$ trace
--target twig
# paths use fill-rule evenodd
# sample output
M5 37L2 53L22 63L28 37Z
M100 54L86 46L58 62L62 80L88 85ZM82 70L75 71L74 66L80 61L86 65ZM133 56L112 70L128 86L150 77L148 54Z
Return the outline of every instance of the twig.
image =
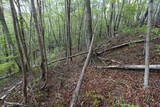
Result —
M0 100L3 100L3 102L8 95L9 97L9 93L10 95L11 93L16 87L22 83L22 81L19 82L7 91L5 95L4 93L4 95L0 97Z

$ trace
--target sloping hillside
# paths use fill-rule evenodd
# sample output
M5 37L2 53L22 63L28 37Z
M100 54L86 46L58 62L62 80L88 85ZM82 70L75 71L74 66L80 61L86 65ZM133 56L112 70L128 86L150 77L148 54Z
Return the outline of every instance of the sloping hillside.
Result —
M128 46L124 46L114 50L108 51L102 54L95 57L93 63L88 66L80 92L79 100L78 101L78 105L82 107L87 107L91 106L96 107L121 106L126 105L134 105L138 107L145 107L149 105L158 107L160 103L159 93L160 89L160 73L156 72L156 73L151 71L150 76L150 88L146 91L144 91L143 86L143 78L144 74L143 70L139 71L135 70L111 69L96 69L97 65L105 66L109 65L140 64L144 64L144 42L140 43L130 44ZM85 54L80 56L73 58L73 62L69 65L66 64L65 61L60 63L54 67L50 66L49 77L49 83L48 88L42 91L34 91L29 89L30 100L35 101L35 104L31 105L37 105L41 107L65 107L69 106L69 105L73 91L77 83L86 56ZM135 35L130 35L122 34L122 36L116 37L111 39L106 42L102 42L101 49L96 51L101 51L131 41L140 40L144 38L139 36L141 34ZM151 44L151 64L159 64L160 60L160 54L158 46L160 39L154 39ZM17 94L17 91L21 92L21 87L19 86L16 90L11 96L6 99L12 102L17 101L21 101L21 95ZM35 78L38 78L39 74L38 76L35 72ZM38 79L34 82L38 84Z

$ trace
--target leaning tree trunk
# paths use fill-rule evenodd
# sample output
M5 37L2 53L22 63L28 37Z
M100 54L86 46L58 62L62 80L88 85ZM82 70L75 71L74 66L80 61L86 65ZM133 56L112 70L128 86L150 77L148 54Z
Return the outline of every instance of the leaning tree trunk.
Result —
M26 53L25 53L27 49L25 49L26 47L24 46L23 37L22 39L22 34L21 29L23 28L20 28L19 22L17 18L18 17L16 11L13 0L10 0L11 14L12 12L13 25L16 38L16 40L19 52L20 53L21 65L23 73L23 90L24 102L26 105L27 101L27 75L26 73L28 69L27 66L28 68L27 64L28 64L27 60L28 62L27 58Z
M146 38L145 49L145 68L144 83L144 88L147 88L149 85L148 86L149 82L149 45L151 32L152 24L151 25L152 21L151 23L152 19L152 12L153 4L153 0L149 0L149 4L148 8L149 6L148 11L148 30Z

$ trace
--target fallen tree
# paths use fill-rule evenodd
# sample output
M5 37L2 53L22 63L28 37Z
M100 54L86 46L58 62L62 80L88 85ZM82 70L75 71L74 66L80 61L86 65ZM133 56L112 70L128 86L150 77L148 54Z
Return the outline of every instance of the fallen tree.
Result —
M119 48L126 46L128 46L130 44L136 43L140 43L145 42L145 39L141 39L143 40L137 40L129 42L114 46L108 49L98 52L96 52L96 54L97 56L102 54L108 51L109 51ZM57 62L63 61L67 59L67 57L64 57L63 58L57 59L48 63L48 65L50 65ZM82 52L68 57L69 58L71 58L86 54L89 52L87 51L83 52ZM157 39L160 37L156 37L151 40L153 40ZM92 50L95 51L98 49L98 48L94 49ZM39 65L38 65L35 67L39 67ZM99 47L99 46L98 45L98 47Z
M50 65L57 62L63 61L67 59L67 57L64 57L63 58L57 59L48 63L48 65ZM88 54L88 51L83 51L85 52L78 53L74 55L68 57L69 58L71 58L83 55ZM95 49L92 50L94 51L98 50L102 44L98 45ZM106 44L106 41L105 42Z
M97 69L130 69L137 70L141 70L145 69L145 65L114 65L110 66L96 66ZM160 70L160 65L151 65L148 67L152 70Z
M47 64L50 65L57 62L63 61L67 59L67 57L64 57L50 62ZM69 58L77 57L78 56L83 55L88 53L88 51L84 51L86 52L82 52L68 57Z
M97 55L99 55L103 53L104 51L108 51L114 49L119 48L128 44L129 46L129 43L123 43L125 44L118 45L108 49L100 52L96 52ZM50 65L57 62L63 61L67 59L67 57L62 57L64 58L57 59L53 61L49 62L48 61L48 65ZM88 53L88 51L84 51L86 52L82 52L68 57L69 58L77 57L78 56L83 55ZM138 44L140 42L144 42L144 40L137 40ZM34 67L38 67L41 65L37 65ZM98 50L97 49L97 48L93 50L94 51ZM132 43L131 41L130 43Z
M97 56L98 56L108 51L109 51L120 48L127 46L134 43L140 43L145 42L145 39L141 39L143 40L137 40L129 42L114 46L105 50L97 52L95 52ZM50 65L54 63L63 61L67 59L67 57L64 57L63 58L57 59L47 63L49 64L47 65ZM68 57L69 58L71 58L79 56L86 54L88 54L88 51L83 51L85 52L78 53L74 55ZM150 40L154 40L160 38L160 37L156 37L152 39ZM92 50L94 51L93 52L99 49L97 48ZM33 67L38 67L41 65L36 65Z
M4 101L4 107L9 107L6 105L15 106L19 106L17 107L21 106L19 107L24 106L26 106L24 104L16 102L10 102Z
M108 51L109 51L120 48L127 46L129 46L131 44L137 43L141 43L145 42L145 39L141 39L143 40L138 40L132 41L118 45L112 47L99 52L96 52L97 55L100 55ZM159 39L158 38L160 37L156 37L152 39L151 40Z

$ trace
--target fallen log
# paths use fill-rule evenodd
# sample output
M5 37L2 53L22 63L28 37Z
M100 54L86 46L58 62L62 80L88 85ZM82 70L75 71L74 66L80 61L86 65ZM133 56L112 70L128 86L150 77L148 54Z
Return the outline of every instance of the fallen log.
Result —
M67 59L67 57L63 57L64 58L62 58L49 62L48 65L50 65L57 62L63 61ZM68 57L69 58L71 58L79 56L86 54L88 54L88 51L83 51L85 52L78 53L74 55ZM100 45L98 46L96 46L98 47L92 50L95 51L98 49L99 49Z
M50 65L57 62L63 61L67 59L67 57L64 57L50 62L47 64ZM77 57L78 56L83 55L88 53L88 51L84 51L86 52L82 52L68 57L69 58Z
M145 69L145 65L115 65L111 66L96 66L97 69L130 69L137 70L141 70ZM152 70L160 70L160 65L149 65L149 68Z
M130 45L128 44L137 43L141 43L146 41L143 39L141 40L137 40L125 43L115 46L112 47L108 49L98 52L96 52L96 55L100 55L108 51L109 51L119 48L126 46ZM48 61L48 65L50 65L57 62L63 61L67 59L67 57L64 57L63 58L57 59L53 61L49 62ZM86 54L89 52L87 51L83 52L82 52L68 57L69 58L71 58ZM36 65L33 67L38 67L41 65ZM156 38L151 39L154 40L160 37L156 37ZM95 48L97 49L94 49L95 52L98 48Z
M109 51L119 48L126 46L128 46L130 44L136 43L140 43L145 42L145 39L141 39L143 40L137 40L125 43L111 47L111 48L98 52L96 52L96 55L100 55L108 51ZM63 61L67 59L67 57L65 57L49 62L48 65L50 65L57 62ZM76 57L82 55L89 53L87 52L89 51L84 51L86 52L82 52L68 57L71 58ZM151 40L153 40L157 39L160 37L156 37ZM95 48L97 49L94 49L95 52L98 48Z
M20 107L18 106L22 107L20 106L26 106L21 103L15 102L10 102L4 101L4 107L9 107L7 105L17 106Z
M96 52L97 55L100 55L108 51L109 51L120 48L130 45L130 44L139 43L145 42L145 39L141 39L143 40L138 40L132 41L118 45L112 47L99 52ZM160 37L156 37L152 39L151 40L159 39L158 38Z

